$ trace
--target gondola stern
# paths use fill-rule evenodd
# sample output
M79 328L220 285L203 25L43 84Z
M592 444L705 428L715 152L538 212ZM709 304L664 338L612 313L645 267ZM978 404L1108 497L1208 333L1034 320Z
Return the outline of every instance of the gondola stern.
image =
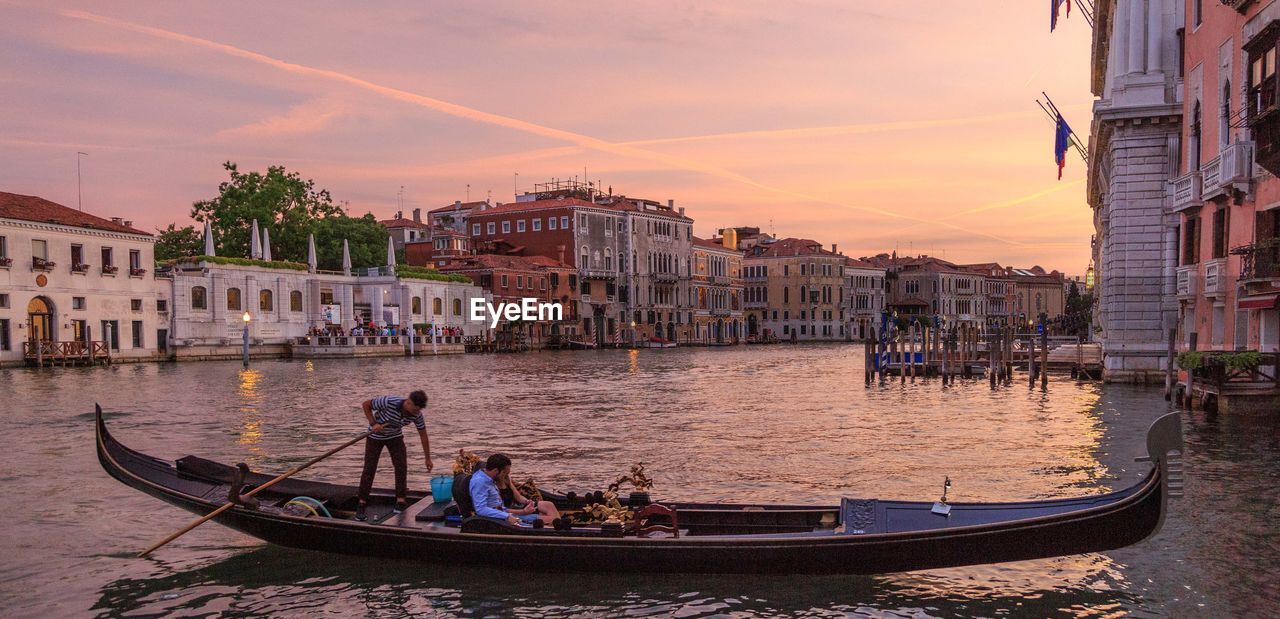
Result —
M1158 521L1146 538L1153 536L1160 531L1166 516L1169 498L1181 497L1183 479L1182 463L1184 448L1181 414L1173 411L1157 419L1150 426L1147 435L1147 459L1152 463L1160 480L1159 489L1161 495Z

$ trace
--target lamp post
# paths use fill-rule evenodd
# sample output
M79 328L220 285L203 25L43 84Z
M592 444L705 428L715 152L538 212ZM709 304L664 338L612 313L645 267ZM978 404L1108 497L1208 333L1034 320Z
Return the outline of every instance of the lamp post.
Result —
M241 317L244 324L243 333L243 368L249 368L249 328L251 320L251 314L246 310Z

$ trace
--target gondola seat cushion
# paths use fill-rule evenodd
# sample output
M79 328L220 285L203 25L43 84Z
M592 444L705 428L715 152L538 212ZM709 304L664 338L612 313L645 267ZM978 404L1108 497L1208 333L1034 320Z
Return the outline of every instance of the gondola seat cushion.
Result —
M460 473L454 477L452 492L452 497L458 508L459 514L464 518L474 515L475 511L474 503L471 496L470 489L470 484L473 473Z

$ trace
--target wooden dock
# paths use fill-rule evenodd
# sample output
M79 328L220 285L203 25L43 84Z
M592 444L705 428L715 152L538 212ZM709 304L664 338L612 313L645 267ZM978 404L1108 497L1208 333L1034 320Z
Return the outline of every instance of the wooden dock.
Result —
M109 344L105 341L37 341L31 340L23 343L24 358L27 365L41 368L46 367L61 367L104 364L108 366L111 362L111 353Z

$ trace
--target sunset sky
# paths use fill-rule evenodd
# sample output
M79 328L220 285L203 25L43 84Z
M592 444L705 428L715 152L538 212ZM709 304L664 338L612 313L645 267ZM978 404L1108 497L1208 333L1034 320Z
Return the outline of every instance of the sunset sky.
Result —
M102 3L0 2L0 190L39 196L76 206L76 151L83 151L83 204L96 215L129 217L144 229L187 222L191 202L214 196L227 159L248 171L279 163L324 187L356 213L392 217L402 185L406 212L471 198L508 202L535 182L584 175L626 195L674 201L695 219L695 233L707 237L723 226L756 225L779 236L811 237L856 257L890 250L1082 273L1088 265L1091 214L1084 197L1084 161L1072 152L1061 182L1052 158L1053 127L1034 102L1043 89L1054 97L1078 135L1087 139L1090 114L1088 25L1076 12L1049 35L1047 2L754 2L408 2L400 4L335 2Z

